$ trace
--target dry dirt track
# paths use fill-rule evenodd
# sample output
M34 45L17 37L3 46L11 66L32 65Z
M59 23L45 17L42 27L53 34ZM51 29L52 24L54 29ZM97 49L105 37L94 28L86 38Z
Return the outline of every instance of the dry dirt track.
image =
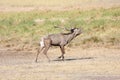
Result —
M49 63L43 54L40 54L38 63L35 63L34 61L36 54L33 52L20 52L12 51L0 50L0 80L120 80L120 50L116 49L97 48L94 48L82 49L78 47L71 49L73 48L66 49L66 54L65 56L66 60L64 61L60 61L55 59L60 55L60 51L57 47L57 49L50 49L48 53L52 61Z

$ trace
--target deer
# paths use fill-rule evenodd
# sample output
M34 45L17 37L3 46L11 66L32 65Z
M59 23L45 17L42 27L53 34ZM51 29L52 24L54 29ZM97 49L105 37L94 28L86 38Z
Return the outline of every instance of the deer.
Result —
M82 32L81 28L77 28L75 27L70 29L64 28L64 29L70 32L66 33L64 33L50 34L41 38L40 44L41 48L38 48L37 52L37 56L36 57L35 62L37 62L39 54L40 54L42 50L44 55L45 55L49 62L50 62L50 58L48 57L47 52L51 46L56 46L60 47L61 52L62 54L57 58L60 59L63 61L64 61L65 48L64 47L69 43L76 37L82 33ZM59 27L54 27L57 28L61 28Z

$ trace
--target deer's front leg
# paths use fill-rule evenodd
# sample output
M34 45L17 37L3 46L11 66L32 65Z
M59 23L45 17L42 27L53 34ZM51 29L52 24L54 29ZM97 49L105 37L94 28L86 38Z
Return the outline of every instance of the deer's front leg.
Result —
M63 62L64 60L64 55L65 53L64 46L60 46L60 47L62 54L59 58L62 58Z

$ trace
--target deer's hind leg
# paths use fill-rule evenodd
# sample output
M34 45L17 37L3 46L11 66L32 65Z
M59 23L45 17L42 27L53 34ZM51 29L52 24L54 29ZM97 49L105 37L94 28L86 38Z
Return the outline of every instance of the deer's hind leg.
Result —
M43 52L46 57L50 63L50 58L48 57L47 52L49 49L51 45L51 40L47 39L49 40L45 40L45 48Z
M35 62L37 62L38 57L41 52L44 48L45 47L40 47L42 48L38 48L37 52L37 56L36 57Z
M38 56L45 47L44 38L41 38L40 44L41 48L38 48L37 53L37 54L35 62L37 62Z

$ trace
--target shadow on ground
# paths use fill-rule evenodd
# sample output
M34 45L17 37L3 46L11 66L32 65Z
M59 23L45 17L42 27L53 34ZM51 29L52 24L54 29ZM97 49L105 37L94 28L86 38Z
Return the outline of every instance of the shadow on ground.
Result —
M65 61L69 61L82 60L88 60L96 58L94 57L86 57L82 58L72 58L64 59L64 60ZM54 60L52 61L64 61L62 60L60 59L56 59Z

